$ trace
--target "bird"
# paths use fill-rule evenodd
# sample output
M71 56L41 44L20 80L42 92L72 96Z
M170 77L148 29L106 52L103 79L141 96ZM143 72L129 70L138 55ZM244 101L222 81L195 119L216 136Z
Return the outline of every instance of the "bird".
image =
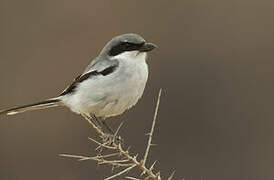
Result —
M141 97L144 91L147 82L148 76L147 54L157 47L155 44L148 42L141 36L137 34L130 33L119 35L113 38L106 44L97 57L96 56L85 69L83 73L76 77L68 87L60 94L56 97L35 103L15 107L6 109L0 110L0 114L13 115L24 112L60 106L68 107L73 112L87 117L100 128L105 127L109 132L113 133L113 130L106 124L105 119L109 117L120 115L135 105Z

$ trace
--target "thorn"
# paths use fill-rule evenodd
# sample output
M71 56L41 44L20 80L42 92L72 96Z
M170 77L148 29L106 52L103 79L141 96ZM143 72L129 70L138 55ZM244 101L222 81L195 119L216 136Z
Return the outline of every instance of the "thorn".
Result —
M149 180L150 178L150 176L148 176L143 180Z
M123 174L128 172L132 169L138 165L135 164L127 168L122 171L121 171L118 173L114 175L104 179L105 180L109 180L117 177Z
M138 155L137 153L134 157L134 159L137 159Z
M156 175L157 179L161 180L159 179L161 179L160 174L160 173L159 171Z
M146 174L146 171L144 171L139 175L142 176Z
M133 180L141 180L134 177L125 177L126 179Z
M152 165L150 168L150 170L151 172L154 168L155 163L156 165L157 159Z
M121 122L121 123L117 129L114 135L114 140L117 135L124 122Z
M176 171L174 170L168 179L168 180L172 180L174 175Z

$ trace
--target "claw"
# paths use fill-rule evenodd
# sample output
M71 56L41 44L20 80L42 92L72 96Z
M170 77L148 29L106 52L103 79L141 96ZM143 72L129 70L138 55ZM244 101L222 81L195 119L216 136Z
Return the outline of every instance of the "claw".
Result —
M118 136L111 134L105 134L105 137L103 139L104 143L106 143L108 145L112 145L113 143L118 144L123 144L124 140L120 137L122 136Z

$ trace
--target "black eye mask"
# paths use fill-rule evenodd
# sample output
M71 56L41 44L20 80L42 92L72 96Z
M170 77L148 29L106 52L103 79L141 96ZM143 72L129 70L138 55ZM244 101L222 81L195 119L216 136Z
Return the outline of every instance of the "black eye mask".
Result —
M115 56L124 52L129 51L133 51L138 50L144 45L144 41L143 43L135 44L137 43L124 42L122 42L117 45L111 48L110 52L109 50L109 55L111 56Z

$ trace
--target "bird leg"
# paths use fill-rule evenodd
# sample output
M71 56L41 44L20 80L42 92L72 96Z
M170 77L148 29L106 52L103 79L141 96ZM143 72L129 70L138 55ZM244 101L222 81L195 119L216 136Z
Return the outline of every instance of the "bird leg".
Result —
M94 125L102 131L103 131L104 134L103 141L108 144L112 144L114 142L118 143L122 143L123 141L121 137L119 136L117 136L118 130L114 134L114 132L110 126L104 121L106 120L101 120L94 115L92 114L91 113L88 117L88 119L90 119ZM105 133L103 129L107 130L108 132L109 133Z
M109 133L114 135L114 132L112 128L108 125L104 119L101 120L102 125L105 127L105 130L106 128Z
M87 115L88 119L89 119L93 122L95 126L99 128L101 131L102 129L101 122L99 121L95 115L92 114L88 116Z
M90 115L92 122L98 127L102 130L103 130L103 128L107 130L109 134L115 135L114 134L114 132L112 128L106 123L104 119L100 119L98 118L93 114L91 115Z

